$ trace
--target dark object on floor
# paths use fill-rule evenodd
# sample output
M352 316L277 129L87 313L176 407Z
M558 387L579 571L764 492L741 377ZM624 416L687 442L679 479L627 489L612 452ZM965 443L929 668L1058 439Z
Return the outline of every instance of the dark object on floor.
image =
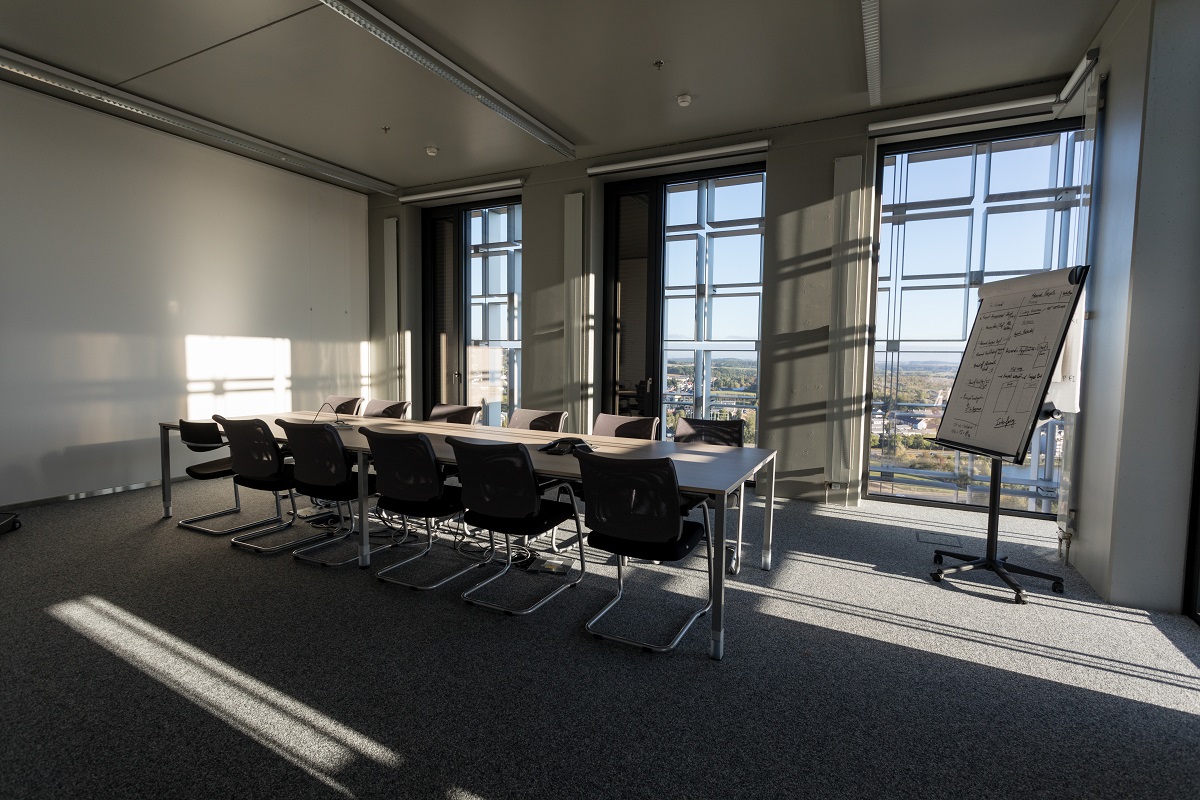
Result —
M16 530L22 526L17 514L11 513L0 513L0 533L4 533Z

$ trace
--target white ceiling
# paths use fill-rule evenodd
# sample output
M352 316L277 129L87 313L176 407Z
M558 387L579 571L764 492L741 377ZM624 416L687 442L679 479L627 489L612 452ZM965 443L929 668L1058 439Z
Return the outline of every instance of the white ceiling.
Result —
M485 176L565 161L564 157L325 6L308 0L6 0L0 4L0 47L396 186L413 187ZM575 145L577 157L586 158L769 128L868 110L860 3L849 0L472 0L369 0L374 7ZM1068 76L1118 0L881 0L882 108ZM674 97L690 92L692 105L681 109ZM430 144L440 149L436 158L424 154Z

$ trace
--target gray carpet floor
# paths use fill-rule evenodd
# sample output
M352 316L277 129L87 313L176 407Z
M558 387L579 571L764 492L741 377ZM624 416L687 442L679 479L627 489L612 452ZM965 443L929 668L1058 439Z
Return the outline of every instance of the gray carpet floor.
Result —
M186 532L162 517L159 490L149 489L21 510L22 529L0 536L0 796L15 798L667 798L738 797L1189 798L1200 794L1200 627L1186 617L1107 606L1057 554L1052 523L1004 517L1001 549L1012 561L1063 575L1064 595L1030 579L1030 603L1017 607L993 575L980 572L935 584L928 579L934 547L982 551L986 520L980 514L871 502L849 509L781 502L776 512L775 569L756 569L762 509L755 500L747 510L748 565L727 583L726 656L720 663L707 659L708 617L700 619L673 654L658 655L591 638L581 627L615 589L615 566L591 551L585 580L530 617L510 617L464 604L457 595L491 568L482 568L436 591L417 592L377 580L356 566L329 568L230 548L226 538ZM622 605L604 620L606 629L660 636L706 592L703 560L694 556L679 566L634 564ZM176 518L228 505L228 482L175 484ZM521 572L495 590L509 598L541 591L560 578ZM451 548L441 546L409 575L418 580L461 563ZM374 569L394 562L413 549L401 546L375 555ZM260 493L246 492L245 514L266 510L270 502Z

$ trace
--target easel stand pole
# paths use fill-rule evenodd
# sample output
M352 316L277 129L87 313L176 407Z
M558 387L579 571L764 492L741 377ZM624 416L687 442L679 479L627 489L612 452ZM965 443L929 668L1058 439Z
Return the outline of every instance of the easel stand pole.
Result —
M1063 583L1060 577L1007 563L1006 557L998 557L998 540L1002 469L1003 463L1000 458L993 458L991 464L990 490L986 547L986 554L983 558L941 550L934 550L934 564L942 564L945 556L965 562L956 566L938 569L929 575L936 583L946 575L978 569L990 570L999 576L1015 593L1014 603L1021 604L1026 603L1026 592L1010 573L1052 581L1052 591L1063 593Z

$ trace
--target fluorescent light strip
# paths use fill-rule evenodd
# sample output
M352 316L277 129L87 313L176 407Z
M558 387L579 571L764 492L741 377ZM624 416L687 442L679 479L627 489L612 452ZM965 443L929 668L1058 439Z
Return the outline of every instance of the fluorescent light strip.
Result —
M570 159L576 157L574 145L462 68L366 3L359 0L320 0L324 5L360 27L400 53L437 75L547 146Z
M880 15L879 0L861 0L862 20L863 27L867 84L869 104L873 107L881 105L881 56L880 33Z
M869 123L868 131L873 132L913 126L920 126L1008 111L1014 111L1042 107L1052 107L1057 101L1057 95L1046 95L1028 99L999 103L905 118Z
M375 179L223 127L131 94L0 48L0 75L19 76L43 85L189 133L198 140L213 140L253 155L259 160L274 164L283 163L343 184L381 193L395 193L395 186Z
M520 178L491 183L469 186L451 189L439 190L397 197L400 203L408 203L447 198L491 192L522 189L523 182Z
M587 175L592 176L664 165L767 151L770 145L770 140L759 140L742 144L719 147L702 150L598 166L587 168Z

